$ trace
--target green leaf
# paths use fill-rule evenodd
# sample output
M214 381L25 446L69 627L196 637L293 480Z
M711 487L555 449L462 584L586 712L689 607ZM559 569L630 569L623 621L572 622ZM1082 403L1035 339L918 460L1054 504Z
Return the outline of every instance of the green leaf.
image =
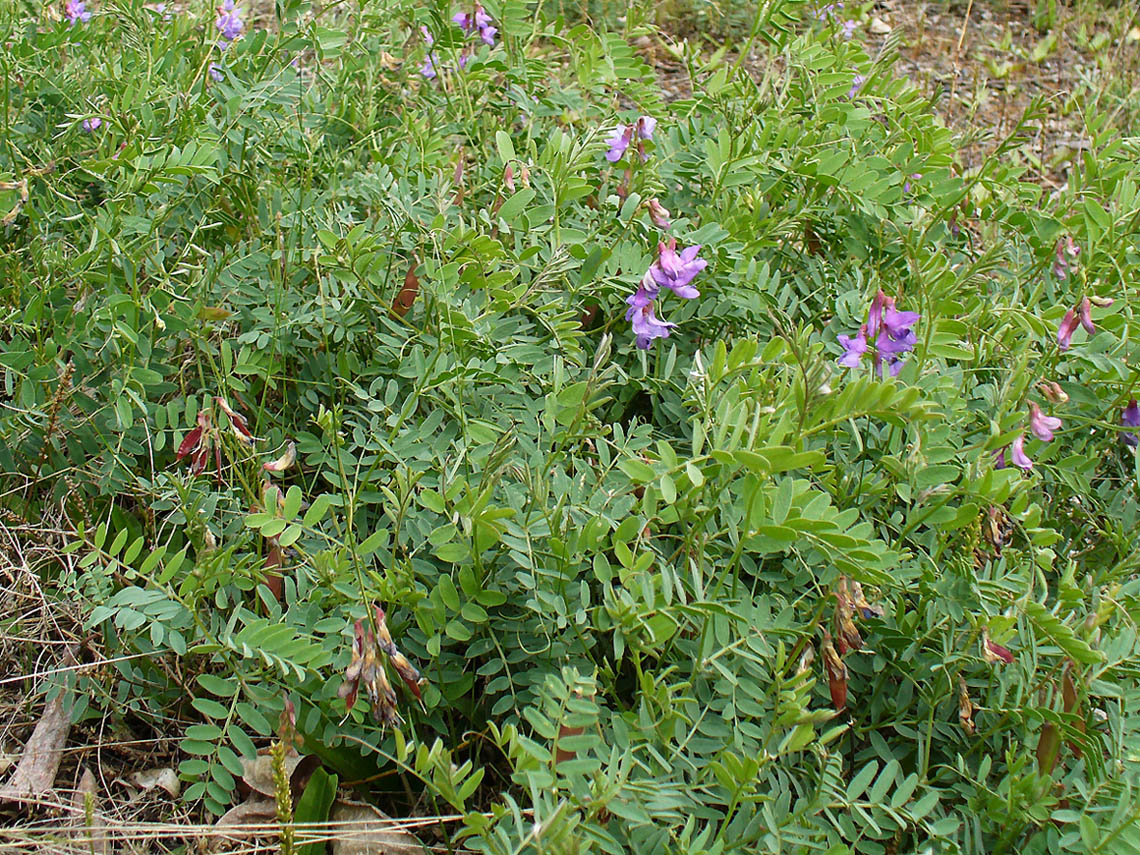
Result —
M237 692L238 684L236 680L230 679L225 679L212 674L204 673L197 676L197 682L207 691L219 697L231 697Z
M294 820L297 825L303 827L298 829L298 839L302 842L307 834L303 826L312 826L326 822L329 818L330 811L336 796L338 778L318 766L312 774L294 809ZM296 850L299 855L323 855L326 845L324 839L298 845ZM317 832L318 836L323 838L323 834Z
M227 708L221 704L209 698L199 697L193 700L191 705L200 712L211 718L220 719L224 719L228 716L229 712ZM218 734L220 737L221 733L219 730Z

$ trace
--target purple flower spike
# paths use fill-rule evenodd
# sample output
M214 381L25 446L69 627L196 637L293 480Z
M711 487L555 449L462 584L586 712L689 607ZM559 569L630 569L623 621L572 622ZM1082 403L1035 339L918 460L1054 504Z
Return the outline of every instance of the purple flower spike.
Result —
M1026 471L1032 470L1034 464L1030 458L1024 453L1024 444L1025 438L1023 434L1019 434L1017 438L1012 441L1011 448L1011 460L1014 465Z
M1070 309L1065 315L1059 327L1057 337L1058 344L1061 351L1065 351L1070 347L1072 337L1079 323L1077 313Z
M426 79L434 79L437 75L437 59L434 53L430 53L425 57L419 73Z
M91 13L86 9L85 0L67 0L65 7L65 14L73 27L78 22L86 23L90 21L91 17Z
M676 240L672 237L668 243L659 243L659 260L650 268L649 273L658 286L670 288L677 296L688 299L699 297L699 291L689 283L707 266L707 261L697 257L701 247L697 245L683 249L679 254L676 250Z
M224 0L219 8L216 20L216 28L224 41L232 41L240 36L244 25L240 17L240 13L235 7L234 0Z
M1121 425L1129 427L1140 428L1140 407L1136 399L1132 399L1126 407L1122 410L1121 419ZM1140 446L1140 439L1135 433L1129 432L1125 432L1121 434L1121 439L1130 447L1135 448Z
M631 321L632 330L636 337L636 346L641 349L648 349L653 339L668 337L672 328L677 324L661 321L654 315L652 302L642 307L631 306L627 313L627 319Z
M1054 432L1062 427L1062 421L1058 418L1046 415L1034 401L1029 403L1030 414L1029 422L1031 432L1039 439L1045 442L1051 441L1054 437Z
M843 334L838 335L837 339L846 352L838 360L838 364L845 367L853 368L857 367L868 348L866 336L867 326L863 324L857 336L850 336Z
M610 149L606 154L606 158L609 162L614 163L618 162L623 156L631 143L634 126L619 125L615 130L613 135L607 141L610 145Z
M92 133L100 127L102 123L101 117L92 117L85 119L82 123L83 130L89 133Z

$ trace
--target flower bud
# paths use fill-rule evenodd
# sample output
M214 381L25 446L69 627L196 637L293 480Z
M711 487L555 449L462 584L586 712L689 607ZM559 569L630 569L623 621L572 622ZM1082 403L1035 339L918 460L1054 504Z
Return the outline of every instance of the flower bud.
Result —
M648 201L648 210L651 221L659 228L666 230L670 229L670 212L662 206L656 198L653 198Z
M1043 381L1037 385L1038 391L1050 402L1056 404L1068 403L1069 397L1056 381Z

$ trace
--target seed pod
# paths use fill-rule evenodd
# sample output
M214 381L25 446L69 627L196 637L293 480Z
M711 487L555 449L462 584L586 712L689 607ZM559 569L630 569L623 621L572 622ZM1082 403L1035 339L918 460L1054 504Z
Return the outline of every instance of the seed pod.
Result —
M968 693L968 688L965 679L959 674L959 721L960 725L965 732L970 735L974 734L976 729L972 716L974 707Z
M837 638L840 654L844 655L850 650L858 651L862 649L863 643L860 633L854 623L851 603L848 592L847 578L841 575L835 594L837 602L836 609Z
M837 712L843 711L846 706L848 687L848 670L834 647L830 633L825 630L822 643L823 660L829 686L829 690L833 705Z
M406 274L403 286L394 299L392 307L392 312L403 318L413 305L420 290L420 281L415 272L418 262L417 258L413 255L411 264Z
M1058 760L1061 739L1060 730L1054 722L1046 722L1042 727L1036 749L1036 754L1038 774L1045 775L1052 773Z

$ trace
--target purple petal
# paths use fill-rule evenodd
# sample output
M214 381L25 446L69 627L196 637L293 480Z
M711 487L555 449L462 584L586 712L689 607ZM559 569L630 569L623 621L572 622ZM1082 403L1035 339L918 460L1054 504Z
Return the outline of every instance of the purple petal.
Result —
M1014 465L1026 471L1032 470L1034 465L1032 461L1024 452L1024 443L1025 439L1024 435L1019 434L1017 438L1011 443L1011 460Z

